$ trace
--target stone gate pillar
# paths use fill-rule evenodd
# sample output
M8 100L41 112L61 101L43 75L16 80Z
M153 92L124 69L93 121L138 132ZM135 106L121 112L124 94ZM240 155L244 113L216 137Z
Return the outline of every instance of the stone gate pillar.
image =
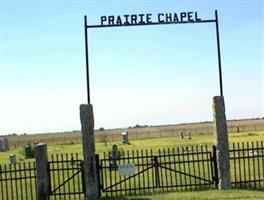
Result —
M47 145L44 143L40 143L35 146L35 152L36 170L36 175L37 193L37 200L49 200L49 188L50 184L48 166L48 162Z
M213 99L213 119L214 131L216 142L217 167L219 179L219 183L218 186L219 190L223 190L232 188L231 187L230 178L230 170L229 151L229 147L228 136L226 120L225 111L224 99L223 96L215 96Z
M80 115L82 130L82 138L83 148L84 162L85 184L85 199L88 200L97 200L99 197L98 179L96 167L95 145L94 128L94 121L93 108L91 104L83 104L81 105L80 106Z

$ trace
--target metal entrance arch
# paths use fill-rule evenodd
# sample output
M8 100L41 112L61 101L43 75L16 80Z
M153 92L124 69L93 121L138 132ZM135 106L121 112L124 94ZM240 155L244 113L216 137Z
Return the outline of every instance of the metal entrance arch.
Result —
M91 103L90 92L90 83L89 76L90 78L89 71L89 64L88 43L88 29L97 28L104 28L119 27L140 26L161 25L167 25L172 24L170 25L183 24L206 23L214 23L216 28L217 51L218 57L218 65L219 77L220 95L223 96L223 90L221 62L220 43L219 31L218 18L218 13L216 9L215 12L215 19L204 20L194 21L187 21L167 22L158 22L142 23L122 24L103 25L101 21L101 25L88 25L87 22L87 17L85 14L84 19L85 40L85 47L86 67L87 87L87 100L89 105Z

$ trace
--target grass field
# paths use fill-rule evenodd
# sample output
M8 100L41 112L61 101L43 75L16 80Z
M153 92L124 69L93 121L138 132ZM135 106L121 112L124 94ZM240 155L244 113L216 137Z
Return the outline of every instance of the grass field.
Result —
M155 194L144 196L133 196L129 197L111 198L111 200L217 200L226 200L230 199L235 200L241 199L246 200L244 199L254 200L258 199L260 200L264 199L264 192L256 191L235 190L225 191L220 192L216 190L208 190L206 191L185 192L175 192L159 194ZM110 198L101 198L104 200L110 200Z
M178 136L180 130L185 132L192 131L193 135L202 134L213 134L213 122L201 122L199 123L190 123L170 125L150 126L137 127L129 128L129 139L140 139L159 138L171 136ZM8 136L9 141L11 146L22 147L30 143L34 143L34 141L42 142L46 143L50 145L68 143L81 143L81 135L80 131L76 130L77 131L61 132L56 133L36 134L27 134L19 135L13 134ZM260 131L264 131L264 119L249 119L247 120L228 120L227 122L228 132L231 133L239 132ZM103 141L105 138L108 141L121 141L121 133L122 129L108 129L103 131L95 130L95 137L96 141Z
M214 136L211 134L204 134L200 133L200 134L193 135L192 139L190 140L187 138L181 139L175 136L159 138L130 140L131 145L125 145L120 141L116 141L108 142L106 147L102 142L96 142L96 151L101 157L104 152L108 152L111 150L112 144L117 144L119 148L125 151L130 150L152 149L155 153L158 149L166 148L170 148L182 146L197 145L209 145L208 147L214 143ZM232 143L245 142L264 141L264 131L258 131L254 132L250 132L236 133L229 133L229 142L231 146ZM50 157L52 153L53 154L76 153L80 154L80 158L82 155L82 144L73 144L70 142L64 144L53 144L48 146L48 153ZM0 153L0 164L4 164L9 163L9 154L16 154L18 160L24 160L24 151L22 147L17 148L11 148L9 151ZM25 160L30 162L30 159Z

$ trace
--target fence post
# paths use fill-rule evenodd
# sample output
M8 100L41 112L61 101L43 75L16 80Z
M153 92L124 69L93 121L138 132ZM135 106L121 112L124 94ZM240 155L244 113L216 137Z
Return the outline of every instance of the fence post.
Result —
M214 144L212 147L212 155L213 171L213 178L215 185L216 188L218 188L219 180L218 174L217 163L216 146Z
M213 99L213 108L214 128L214 132L216 140L216 149L217 161L217 165L219 180L218 188L221 190L229 189L231 188L230 177L230 168L229 151L228 136L226 120L225 111L224 99L223 96L215 96Z
M36 169L37 195L37 199L40 200L48 200L49 198L49 188L50 184L48 166L47 145L43 143L40 143L35 146L35 151Z
M83 104L81 105L80 106L80 115L82 130L82 138L83 148L84 162L85 184L85 199L88 200L96 200L100 197L99 196L98 190L99 192L98 183L98 179L96 167L95 147L94 126L94 121L93 108L91 104Z
M159 167L158 161L158 157L156 156L155 155L153 160L154 160L155 175L156 185L156 187L160 187L160 182L159 171L158 167Z
M100 163L99 154L97 154L95 155L96 163L96 168L97 174L98 188L98 196L101 196L101 188L100 173L100 165L99 161Z
M86 191L85 180L85 176L84 167L84 163L82 160L81 165L81 167L82 173L81 173L82 187L84 193L86 193L85 189Z

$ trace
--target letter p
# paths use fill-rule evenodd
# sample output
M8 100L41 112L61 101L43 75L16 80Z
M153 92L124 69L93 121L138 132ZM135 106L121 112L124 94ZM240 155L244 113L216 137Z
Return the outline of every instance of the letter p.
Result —
M103 23L107 20L106 16L101 16L101 25L105 25Z

